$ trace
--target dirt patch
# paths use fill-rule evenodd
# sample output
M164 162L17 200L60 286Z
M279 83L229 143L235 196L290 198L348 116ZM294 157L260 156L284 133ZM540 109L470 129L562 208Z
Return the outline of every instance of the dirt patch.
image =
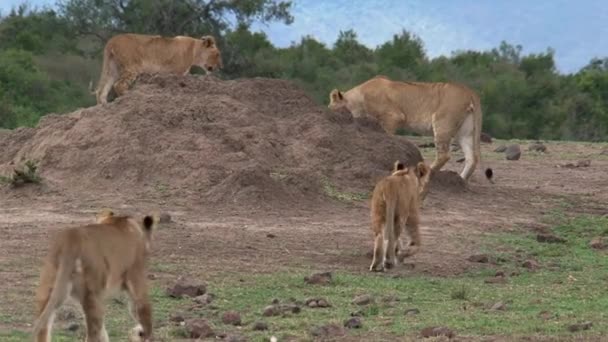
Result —
M36 129L20 129L0 135L0 173L5 173L29 159L38 160L42 174L52 188L91 194L115 193L144 195L157 190L167 196L193 199L204 203L248 205L289 205L306 202L315 203L324 198L321 180L326 179L345 191L369 191L377 179L387 174L395 160L399 159L411 166L422 159L417 147L404 138L387 136L376 121L368 118L355 120L347 113L334 113L318 105L302 90L289 81L261 78L224 81L211 77L142 75L133 90L112 103L79 110L70 114L45 116Z

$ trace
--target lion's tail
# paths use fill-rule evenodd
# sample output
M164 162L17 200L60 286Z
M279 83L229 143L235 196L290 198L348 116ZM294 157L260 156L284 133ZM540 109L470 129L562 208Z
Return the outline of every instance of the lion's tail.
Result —
M33 332L34 339L36 338L41 330L49 321L53 313L58 307L67 297L69 294L71 286L71 275L76 265L77 257L71 253L64 253L60 258L59 265L55 281L51 293L43 310L38 317L34 325Z
M384 239L383 249L386 256L388 246L387 245L387 240L393 240L394 228L394 223L396 204L395 197L391 200L389 199L386 203L386 215L383 235Z

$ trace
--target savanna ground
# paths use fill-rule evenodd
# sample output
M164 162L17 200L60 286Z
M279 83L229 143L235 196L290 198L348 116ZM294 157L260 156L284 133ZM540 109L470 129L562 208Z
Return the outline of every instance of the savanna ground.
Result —
M287 212L263 212L253 209L225 210L165 202L160 186L154 199L142 200L122 198L78 199L57 194L37 197L25 194L2 202L0 213L0 341L27 341L33 318L33 294L50 232L69 224L91 222L97 210L106 206L126 213L152 203L170 214L173 222L162 225L156 236L150 271L156 340L167 341L185 340L185 328L170 320L174 316L206 318L218 336L240 336L252 341L267 341L273 335L280 341L316 339L310 332L320 325L335 324L340 326L355 313L361 316L362 327L328 339L351 341L375 341L416 340L425 326L444 326L454 331L458 340L474 341L549 340L601 340L608 332L607 294L608 260L604 251L589 247L591 239L608 235L607 177L608 156L601 154L608 144L547 142L548 153L527 151L528 141L497 141L483 145L482 165L478 168L467 192L435 191L429 194L422 213L423 250L396 268L382 274L368 272L372 243L366 194L348 194L327 183L327 195L335 197L335 204L324 208L294 208ZM191 298L173 299L164 293L181 276L187 276L195 282L204 283L215 298L211 304L197 307ZM71 341L83 338L84 328L80 312L67 305L55 322L55 341ZM126 340L125 333L132 326L122 296L108 301L107 327L112 340ZM263 318L262 311L276 298L282 303L319 296L332 304L330 308L309 308L303 305L300 313ZM506 161L503 153L492 152L501 143L522 143L522 160ZM303 277L322 271L333 271L333 281L327 285L308 285ZM242 327L222 324L222 312L237 310L242 316ZM539 243L536 239L538 233L551 233L566 240L562 243ZM556 166L591 158L590 167L564 168ZM489 165L494 169L495 184L487 183L481 171ZM462 152L455 152L446 169L460 171L462 165L456 162ZM355 296L372 295L372 303L360 306L352 303ZM590 329L571 332L570 325L591 321ZM468 261L470 255L486 254L488 263ZM253 331L254 322L267 322L268 331ZM423 148L426 161L431 162L434 148ZM414 141L431 141L427 136ZM405 314L415 308L418 314Z

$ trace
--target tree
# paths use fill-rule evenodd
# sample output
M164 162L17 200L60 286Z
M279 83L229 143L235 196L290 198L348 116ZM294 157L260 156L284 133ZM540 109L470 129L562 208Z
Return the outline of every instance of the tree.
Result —
M392 69L398 68L409 69L413 71L417 70L427 60L422 41L416 36L404 30L399 34L394 35L392 41L387 42L380 46L376 52L378 65L381 73L390 73Z
M334 45L333 51L335 56L346 65L350 64L354 64L370 60L373 56L372 51L362 44L358 42L356 33L352 30L345 31L340 31L338 38Z

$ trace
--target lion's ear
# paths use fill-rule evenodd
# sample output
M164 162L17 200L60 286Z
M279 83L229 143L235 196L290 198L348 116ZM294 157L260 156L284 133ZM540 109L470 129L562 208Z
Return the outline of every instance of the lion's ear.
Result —
M402 163L398 160L394 162L393 172L397 171L402 170L405 168L404 164Z
M330 100L334 101L338 101L343 100L343 96L341 92L337 89L333 89L330 94Z
M204 36L200 38L205 48L209 48L215 45L215 40L213 36Z

